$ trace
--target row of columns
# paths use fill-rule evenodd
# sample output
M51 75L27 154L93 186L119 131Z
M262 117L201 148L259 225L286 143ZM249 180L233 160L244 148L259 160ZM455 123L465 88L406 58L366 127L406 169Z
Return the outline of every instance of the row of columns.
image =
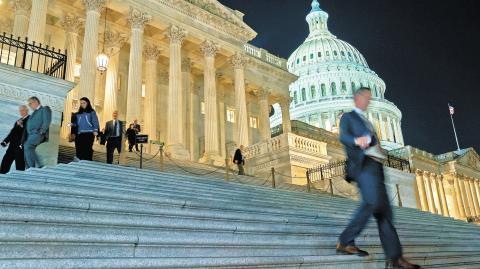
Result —
M456 174L444 176L421 170L416 170L416 179L419 203L419 207L424 211L442 215L455 217L461 219L465 219L469 217L480 217L480 181L472 178Z
M117 110L117 94L119 59L119 52L127 37L115 31L105 29L105 49L110 58L105 80L105 93L96 97L95 90L99 81L96 68L96 58L98 51L99 19L107 0L83 0L86 10L86 20L67 14L62 21L66 37L65 45L68 55L66 79L73 82L76 60L79 29L84 25L85 29L83 44L79 87L68 94L65 106L65 122L69 122L69 116L73 111L73 103L80 97L88 97L94 104L96 98L103 103L102 125L108 120L113 111ZM130 7L128 18L131 27L130 42L129 72L128 76L126 121L131 122L140 115L142 84L142 76L143 54L146 58L145 83L145 106L144 111L145 119L144 130L153 139L157 139L156 122L156 94L157 90L156 63L160 49L151 45L143 45L144 26L151 20L151 16L145 12ZM188 131L178 124L178 118L187 123L187 112L191 115L193 111L186 111L187 103L196 100L189 100L190 93L189 84L189 68L182 71L182 43L187 34L186 31L176 26L171 26L166 34L170 40L170 55L168 101L169 106L167 118L167 150L174 158L189 159L189 153L186 132L193 132L191 125ZM217 99L215 57L219 49L213 41L207 40L200 47L204 57L205 138L205 149L204 160L208 162L219 162L222 154L218 136L219 125ZM15 0L14 5L14 34L20 36L28 36L29 40L44 41L48 0ZM245 74L246 56L242 53L236 53L230 60L234 70L236 121L238 125L236 136L237 144L248 146L250 142L245 89ZM260 120L262 139L270 139L268 90L261 90L260 95ZM284 118L284 129L290 131L289 111L290 99L285 97L280 101ZM69 128L65 125L62 129L62 137L68 136Z

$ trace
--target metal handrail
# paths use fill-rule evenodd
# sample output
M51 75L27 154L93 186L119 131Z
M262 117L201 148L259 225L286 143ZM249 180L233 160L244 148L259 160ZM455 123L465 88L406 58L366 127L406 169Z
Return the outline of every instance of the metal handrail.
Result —
M50 48L48 45L38 44L34 41L29 43L28 38L24 38L23 42L20 37L15 38L12 34L8 35L4 32L0 37L0 62L5 64L10 65L35 72L44 74L56 78L65 79L67 62L66 49L63 53L59 48L57 52L54 47Z

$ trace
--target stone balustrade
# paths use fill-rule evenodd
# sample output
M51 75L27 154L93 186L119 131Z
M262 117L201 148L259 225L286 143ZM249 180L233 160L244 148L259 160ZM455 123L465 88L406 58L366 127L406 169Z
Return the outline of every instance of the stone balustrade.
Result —
M245 52L249 55L259 59L263 61L278 67L282 69L287 70L287 61L284 59L276 56L263 49L259 48L256 47L250 44L245 44L244 47Z

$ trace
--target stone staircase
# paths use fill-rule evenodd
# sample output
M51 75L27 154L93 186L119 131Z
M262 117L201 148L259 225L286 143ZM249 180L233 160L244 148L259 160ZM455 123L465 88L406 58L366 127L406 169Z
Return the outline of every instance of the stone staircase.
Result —
M357 204L353 201L319 193L311 194L229 182L211 177L174 174L99 163L82 161L50 168L32 169L0 176L0 269L131 269L186 268L303 268L352 269L383 268L384 260L374 221L356 242L372 254L369 258L335 255L335 242ZM395 208L396 224L408 257L427 268L480 269L480 230L478 226L407 208Z

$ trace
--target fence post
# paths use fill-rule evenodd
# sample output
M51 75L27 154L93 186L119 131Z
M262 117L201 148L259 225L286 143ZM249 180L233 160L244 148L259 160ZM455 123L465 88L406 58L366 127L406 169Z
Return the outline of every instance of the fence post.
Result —
M308 169L306 173L307 181L307 192L311 192L311 182L309 170Z
M329 178L330 193L332 197L333 195L334 197L333 186L332 178Z
M140 169L144 168L142 167L143 165L143 144L140 144Z
M271 169L272 184L272 188L276 188L275 172L275 168L273 166Z
M396 189L398 200L398 206L401 207L402 207L402 202L400 194L399 185L400 184L396 184Z
M160 145L160 171L163 172L164 172L164 156L163 145Z

